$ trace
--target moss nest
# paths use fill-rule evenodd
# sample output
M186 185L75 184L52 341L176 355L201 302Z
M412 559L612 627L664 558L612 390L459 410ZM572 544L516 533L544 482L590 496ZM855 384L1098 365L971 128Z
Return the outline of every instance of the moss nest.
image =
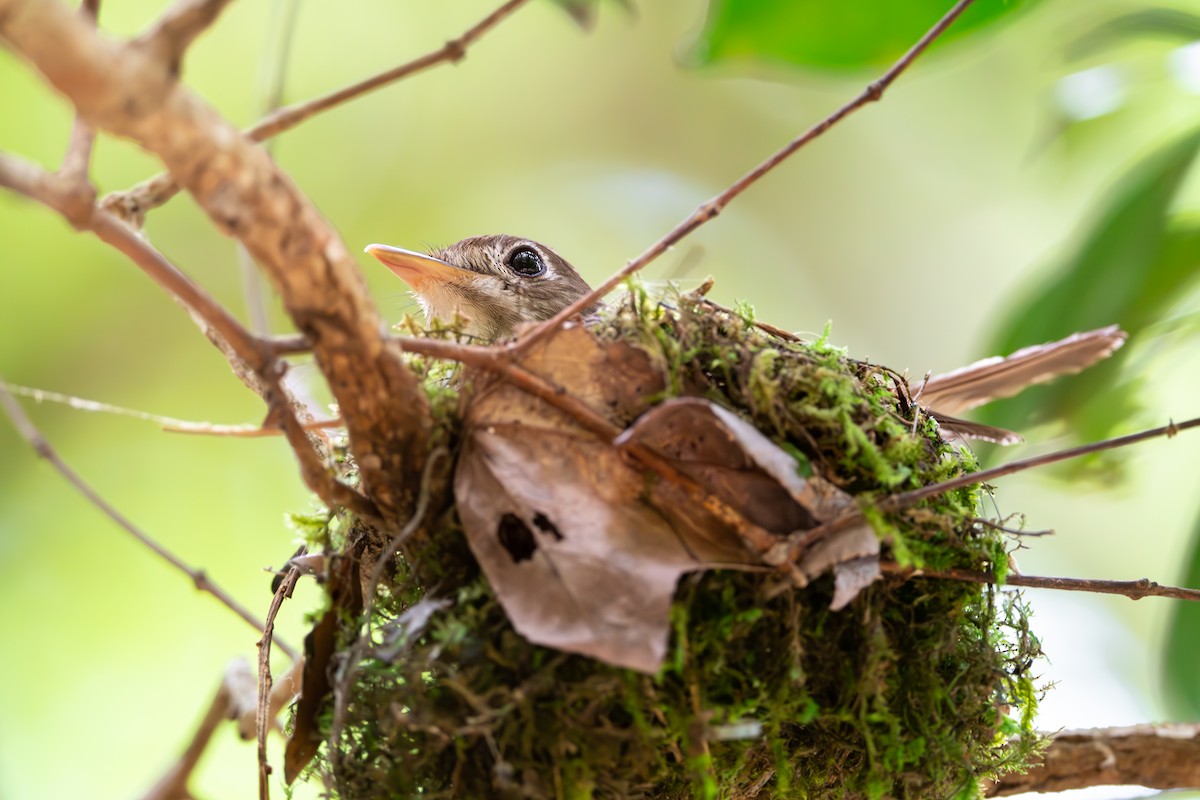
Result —
M343 655L358 641L360 653L335 754L324 750L308 771L345 800L384 798L679 798L976 797L987 779L1024 767L1040 742L1030 726L1037 699L1030 668L1039 653L1019 595L972 583L884 575L840 611L831 611L832 578L796 590L780 572L717 570L688 574L677 585L667 661L656 675L648 675L531 644L516 632L472 556L454 509L451 457L431 482L426 526L409 538L381 586L370 621L343 616L338 637ZM971 452L940 440L936 423L912 407L889 370L850 359L825 342L793 342L756 328L748 309L724 310L695 293L653 301L637 288L591 327L595 337L631 342L649 353L671 395L701 396L736 412L793 456L801 473L819 475L855 496L884 544L883 559L932 570L955 568L1003 573L1007 559L1004 535L979 521L980 487L956 490L895 514L870 513L872 499L944 480L976 468ZM439 421L439 440L452 454L461 435L459 412L467 384L416 358L413 366L424 370ZM376 534L344 519L333 543L348 552ZM328 710L318 720L327 736L332 715Z

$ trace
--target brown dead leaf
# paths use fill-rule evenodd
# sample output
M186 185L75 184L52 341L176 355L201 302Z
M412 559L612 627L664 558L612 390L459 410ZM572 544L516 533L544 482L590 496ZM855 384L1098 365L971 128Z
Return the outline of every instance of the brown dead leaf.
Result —
M654 448L672 460L672 465L745 515L748 520L781 537L811 528L856 510L854 498L821 478L800 476L794 459L737 414L701 398L677 398L663 402L646 413L616 441L619 447L637 443ZM803 585L833 568L837 574L834 610L845 606L860 590L878 577L879 540L870 526L863 522L814 543L798 560L795 575ZM858 561L874 562L874 573ZM843 575L842 564L857 564ZM663 503L664 510L670 515L670 503Z
M822 479L800 477L792 457L735 414L699 398L677 398L649 407L663 389L662 376L642 350L622 342L600 343L581 327L570 327L545 340L529 354L521 366L582 401L620 427L637 419L613 444L583 428L574 418L502 379L475 372L476 394L467 402L465 440L455 476L455 495L469 545L515 628L533 642L646 672L656 672L666 654L670 608L678 578L688 570L763 564L763 554L748 545L805 530L855 509L854 499ZM803 582L834 568L838 570L838 608L877 576L878 539L865 523L819 541L797 564ZM648 474L642 462L647 451L678 473L675 477ZM696 502L697 487L742 517L733 524L708 502ZM749 526L759 533L752 539L739 537Z
M632 466L619 451L543 401L504 382L476 376L483 381L467 412L468 433L455 478L455 491L468 542L516 629L531 641L646 672L656 672L666 652L671 601L680 574L707 566L706 553L745 553L735 536L691 550L664 516L644 499L648 483L644 470ZM624 343L601 344L582 328L572 327L548 339L523 363L525 367L615 420L632 418L662 387L662 380L644 352Z

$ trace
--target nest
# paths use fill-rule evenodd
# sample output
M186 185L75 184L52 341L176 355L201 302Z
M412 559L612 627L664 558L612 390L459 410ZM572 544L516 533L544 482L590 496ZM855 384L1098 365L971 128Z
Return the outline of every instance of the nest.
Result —
M461 473L456 504L455 464L464 457L483 396L512 389L485 375L445 374L416 358L439 416L438 445L446 454L426 477L424 519L386 566L367 621L349 604L326 616L330 681L337 699L301 710L303 734L331 742L309 769L341 798L682 798L969 797L979 795L981 782L1024 767L1039 745L1031 725L1037 697L1030 668L1039 652L1019 596L984 585L888 575L856 587L845 608L831 610L838 588L829 572L806 581L778 568L703 569L684 573L670 595L659 668L617 666L604 649L542 647L514 628L509 587L487 579L469 545L463 522L479 511L466 508ZM1007 558L1003 534L979 522L980 487L955 490L893 514L872 513L872 499L941 481L976 468L971 452L940 439L936 423L909 402L903 382L884 368L849 359L824 340L805 344L775 337L756 327L748 309L723 310L695 293L656 303L637 290L581 333L598 347L637 353L639 375L657 376L632 390L617 374L618 400L602 387L592 397L621 429L676 397L696 398L736 414L789 456L798 475L822 479L861 508L883 550L876 558L933 570L962 569L1003 573ZM312 538L343 553L342 564L370 563L387 539L352 519L328 517L315 521ZM594 595L596 604L616 602L623 587ZM536 603L539 590L547 587L528 585L524 601ZM533 397L539 414L560 414Z

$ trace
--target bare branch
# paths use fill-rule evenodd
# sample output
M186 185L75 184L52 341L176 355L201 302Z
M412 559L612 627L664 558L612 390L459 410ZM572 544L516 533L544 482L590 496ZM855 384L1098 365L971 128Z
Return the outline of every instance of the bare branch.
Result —
M171 73L177 73L184 54L193 41L213 23L231 0L179 0L157 21L153 27L136 40L138 45L146 48L165 64Z
M241 713L248 699L243 696L242 686L250 676L248 662L239 657L228 665L218 690L186 749L158 782L143 796L141 800L192 800L193 796L188 788L189 780L217 728L222 722L233 718Z
M189 577L196 589L211 595L258 631L263 631L263 622L257 618L201 570L191 568L180 558L140 529L102 497L62 460L25 413L19 403L0 379L0 405L21 437L30 445L39 456L47 461L87 500L143 545L169 564ZM281 643L279 647L294 659L296 655L293 649Z
M508 0L457 38L447 42L442 46L410 61L328 94L275 110L244 132L254 141L264 141L297 126L312 117L385 86L443 63L457 63L466 57L467 49L529 0ZM104 198L101 206L139 226L145 214L169 201L180 188L169 174L160 174L122 192L115 192Z
M411 501L430 424L427 401L415 375L406 368L398 350L384 342L384 328L357 266L331 226L264 152L183 86L144 49L101 38L54 0L30 4L16 0L0 0L0 34L73 102L81 115L92 125L132 139L159 156L222 231L238 237L268 274L298 329L311 340L318 365L327 378L347 426L350 445L365 488L389 515Z
M1034 468L1099 452L1123 447L1150 439L1162 437L1172 438L1180 432L1200 426L1200 417L1178 423L1172 422L1162 427L1018 460L992 468L965 474L949 480L885 498L879 505L880 509L887 512L914 505L924 499L977 483L985 483L995 479Z
M1093 786L1135 785L1164 790L1200 787L1200 724L1160 724L1061 732L1054 735L1040 765L1023 774L1008 774L986 790L987 796L1003 796L1029 792L1056 792Z
M90 231L128 257L165 291L185 304L206 333L213 332L222 339L244 363L239 371L264 369L271 355L270 351L216 300L171 263L151 245L114 216L93 207L90 202L83 202L66 176L46 172L37 166L6 153L0 153L0 184L41 203L60 213L77 229Z
M1002 585L1023 587L1122 595L1134 600L1152 596L1200 602L1200 589L1161 585L1146 578L1130 581L1101 580L1076 578L1033 576L1010 573L1003 580ZM881 562L880 567L883 572L903 577L940 579L983 584L999 584L994 574L960 569L933 570L905 567L893 562Z
M474 346L426 338L392 337L405 351L456 361L500 376L517 387L565 413L587 430L605 442L612 443L623 431L586 403L517 363L508 348ZM748 543L763 553L777 545L775 537L749 521L737 510L714 495L696 481L679 470L656 451L639 443L631 442L622 448L646 468L683 491L691 501L707 510L732 528Z
M377 516L379 510L361 495L338 481L325 462L323 448L318 449L308 436L314 429L309 420L301 421L294 410L295 403L279 383L282 376L275 368L276 353L271 346L251 333L219 303L143 239L109 213L85 204L63 176L49 173L10 155L0 153L0 184L41 202L63 214L78 229L92 231L102 240L124 253L161 287L183 304L202 331L225 356L235 374L247 385L267 400L271 415L288 438L296 454L306 485L330 505L344 505L360 513Z
M943 493L1045 465L1111 449L1119 448L1157 437L1173 438L1179 432L1200 426L1200 417L1180 423L1172 422L1166 426L1015 461L977 472L969 472L943 482L924 486L914 490L885 497L878 501L875 508L885 513L895 512L929 498ZM859 523L863 518L861 512L853 512L793 536L788 547L787 562L792 560L814 542Z
M878 101L886 90L971 4L974 0L959 0L924 36L879 79L871 83L854 99L806 131L748 172L726 189L697 208L693 213L642 253L592 291L508 346L518 351L523 351L610 292L631 275L641 269L693 231L717 216L734 199L798 150L825 132L838 122L869 103Z
M297 568L291 567L285 575L274 595L269 609L262 637L259 643L258 676L258 697L256 709L256 725L259 774L259 800L269 800L269 776L272 770L267 760L266 739L274 717L271 711L273 694L270 667L270 652L274 638L274 622L284 600L290 597L300 574ZM288 676L294 682L295 670Z

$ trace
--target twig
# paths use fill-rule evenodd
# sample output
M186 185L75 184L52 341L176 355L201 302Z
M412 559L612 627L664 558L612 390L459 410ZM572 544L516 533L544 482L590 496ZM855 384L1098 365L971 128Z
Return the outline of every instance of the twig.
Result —
M1019 528L1010 527L1000 522L984 518L977 517L972 520L976 524L1017 537L1041 537L1053 535L1056 532L1052 529L1034 530L1026 530Z
M1054 734L1040 764L1023 774L1008 774L986 789L986 796L1002 796L1030 792L1055 792L1093 786L1138 785L1162 790L1200 787L1200 724L1160 724L1077 731L1064 731Z
M136 40L137 45L151 49L167 66L171 73L178 73L181 59L192 42L212 24L231 0L178 0L150 29Z
M185 420L105 403L56 392L9 383L4 383L6 387L13 395L27 397L40 404L46 402L61 404L77 410L95 413L105 413L158 424L165 432L199 435L252 438L282 435L283 431L277 428L267 428L252 424L231 425ZM302 427L307 431L343 427L344 423L339 418L305 422Z
M1161 585L1146 578L1130 581L1121 581L1023 575L1011 573L1000 583L993 574L960 569L930 570L905 567L893 562L881 562L880 569L885 573L903 577L939 579L984 584L999 584L1023 587L1122 595L1133 600L1153 596L1200 602L1200 589Z
M258 688L256 714L257 751L259 780L259 800L269 800L269 776L272 771L267 759L266 742L271 720L273 716L271 712L272 680L270 669L270 653L274 636L274 622L284 600L290 596L299 577L299 570L293 567L287 572L273 596L259 642L258 675ZM299 660L292 654L293 661Z
M278 718L280 713L299 693L299 689L305 661L302 657L292 663L286 674L273 682L268 701L267 715L274 730L282 730ZM254 675L250 675L250 680L255 688L253 702L244 706L237 720L238 733L241 738L248 741L256 738L258 706L257 697L257 681Z
M425 338L392 337L406 351L459 362L498 375L518 388L542 400L565 413L587 430L605 442L613 443L624 431L586 403L516 362L511 351L504 347L476 346ZM683 491L690 501L704 508L737 532L747 544L764 553L777 545L776 538L748 520L736 509L721 500L696 481L679 470L665 458L651 448L631 441L621 448L645 467Z
M151 245L113 215L89 205L80 207L71 185L60 175L49 173L30 163L6 153L0 153L0 185L41 203L63 215L76 229L91 231L99 238L128 257L158 285L193 311L206 331L214 331L245 364L242 369L260 370L266 365L270 351L217 301L169 261Z
M211 595L258 631L263 631L263 623L206 575L204 571L191 568L180 558L140 529L96 492L72 469L63 461L25 413L19 403L0 379L0 405L21 437L33 448L37 455L47 461L84 497L134 538L173 567L187 575L196 588ZM282 643L279 647L294 659L296 655L294 649Z
M913 505L927 498L977 483L985 483L995 479L1041 466L1126 446L1150 439L1161 437L1172 438L1180 432L1200 426L1200 417L1180 423L1172 422L1165 426L1140 432L1014 461L988 469L962 475L946 481L922 487L908 492L892 495L880 501L878 508L886 513Z
M457 63L465 57L468 48L529 0L508 0L457 38L447 42L442 46L410 61L328 94L275 110L245 131L245 135L256 141L264 141L296 126L316 115L387 85L442 63ZM179 186L170 175L163 173L122 192L115 192L104 198L101 205L138 225L146 213L164 204L178 192Z
M77 115L74 119L66 153L59 169L58 174L81 195L81 201L91 205L95 199L95 190L88 178L90 164L95 136L95 131ZM97 24L100 0L83 0L80 7L80 14L94 25Z
M91 206L82 209L77 203L77 197L61 177L8 154L0 153L0 184L42 203L64 215L78 229L91 231L102 240L124 253L154 281L185 306L206 335L224 354L235 374L247 385L263 397L294 450L306 485L332 506L342 504L368 515L378 515L378 509L359 494L338 481L327 467L323 456L308 438L308 431L295 415L291 397L279 383L280 375L275 372L276 355L265 341L253 335L217 301L170 262L150 244L109 213Z
M1041 466L1133 444L1146 440L1164 436L1170 439L1182 431L1200 426L1200 417L1180 423L1172 422L1166 426L1015 461L985 470L965 473L955 478L909 491L884 497L876 503L876 509L884 513L891 513L916 504L923 500L951 491ZM859 523L864 517L860 511L854 511L796 535L789 543L784 563L789 563L814 542Z
M227 666L220 685L202 720L181 756L140 800L191 800L193 796L188 788L189 780L218 726L223 722L239 715L248 702L253 707L253 692L250 698L243 697L242 686L249 676L249 666L245 659L237 658Z
M383 346L383 325L356 263L330 224L280 169L278 165L178 80L147 49L101 37L57 3L21 3L17 0L0 0L0 36L71 100L88 124L133 140L160 158L219 229L243 242L270 277L296 327L313 341L316 362L326 377L346 423L350 450L359 468L363 486L389 514L407 514L431 424L427 400L416 377L393 350Z
M880 78L870 84L855 98L790 142L744 175L726 189L703 204L673 229L588 294L574 302L550 319L540 324L508 347L517 351L524 351L607 294L628 277L638 271L693 231L720 214L730 202L802 147L822 134L841 120L869 103L880 100L886 90L971 4L974 0L959 0L924 36Z

